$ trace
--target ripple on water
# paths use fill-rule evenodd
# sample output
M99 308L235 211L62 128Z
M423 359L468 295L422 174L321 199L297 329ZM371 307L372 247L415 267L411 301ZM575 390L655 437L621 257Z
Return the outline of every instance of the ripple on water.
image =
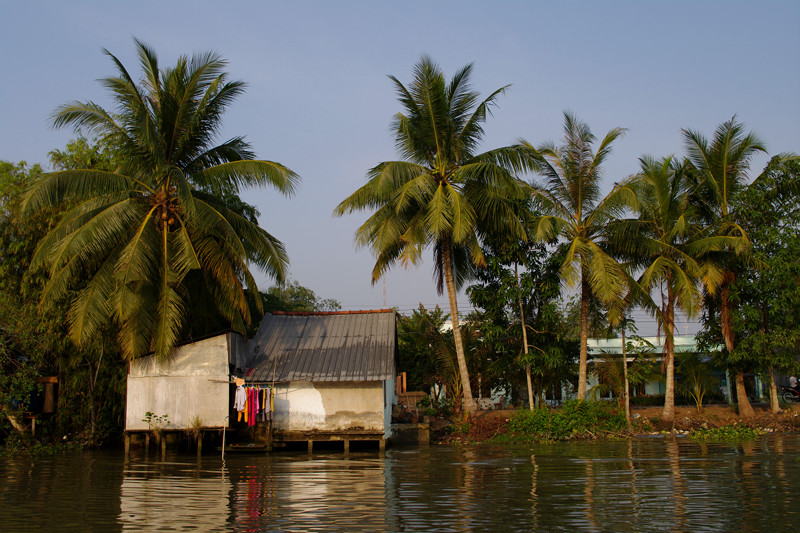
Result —
M336 454L283 454L228 457L224 463L215 457L167 456L168 461L136 459L124 463L120 452L84 453L37 459L20 458L0 461L0 531L457 531L663 531L778 530L798 520L798 488L800 477L800 435L772 435L752 444L698 444L682 439L651 439L640 441L566 443L524 447L429 448L389 450L382 458L375 454L351 454L348 459Z

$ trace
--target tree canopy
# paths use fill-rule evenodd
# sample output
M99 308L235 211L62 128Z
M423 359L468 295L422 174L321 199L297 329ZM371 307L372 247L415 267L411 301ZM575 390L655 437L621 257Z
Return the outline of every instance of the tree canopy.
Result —
M483 125L498 97L508 87L501 87L482 100L469 84L473 65L464 66L447 82L439 66L426 55L415 65L413 81L407 86L391 75L403 111L396 114L392 123L396 148L403 160L382 162L368 172L367 183L341 202L333 213L337 215L374 208L374 213L356 232L357 244L373 248L377 258L371 277L374 283L395 263L416 264L425 248L432 247L434 255L434 273L439 294L447 287L454 338L466 409L474 409L466 360L460 332L456 292L477 268L486 265L479 242L486 234L505 232L524 240L525 232L513 209L514 202L524 197L527 187L515 173L535 166L529 150L521 146L505 147L479 153L478 148L484 134Z
M80 346L108 324L116 324L122 353L128 360L152 351L164 360L181 337L192 295L202 291L207 303L219 311L235 329L243 331L251 318L244 287L254 293L258 290L249 265L254 264L279 281L285 277L288 259L281 242L224 201L239 192L242 187L270 185L287 195L292 193L299 177L279 163L257 159L241 136L213 145L225 109L244 89L243 81L228 81L224 61L216 52L180 57L174 66L162 68L154 51L136 39L135 43L142 71L142 81L137 83L117 57L106 51L119 72L101 81L114 98L115 109L111 112L92 102L74 102L62 106L53 114L53 125L87 129L112 149L119 164L113 171L90 168L55 171L36 181L23 198L23 211L30 213L47 206L70 205L59 224L40 242L33 264L46 266L51 276L42 296L46 302L57 302L85 279L89 280L71 300L69 314L71 338Z
M635 192L625 184L617 185L606 196L601 196L602 165L611 152L613 143L625 133L624 128L614 128L603 137L595 149L593 145L597 139L586 124L569 112L565 112L563 145L559 146L547 142L537 149L541 162L540 172L545 180L534 187L535 206L541 213L533 233L538 240L561 239L564 249L561 271L562 278L570 286L579 285L581 297L581 331L578 384L578 398L585 401L586 395L588 316L589 304L592 295L605 305L621 298L628 286L626 272L607 249L609 223L623 214L625 209L636 206Z

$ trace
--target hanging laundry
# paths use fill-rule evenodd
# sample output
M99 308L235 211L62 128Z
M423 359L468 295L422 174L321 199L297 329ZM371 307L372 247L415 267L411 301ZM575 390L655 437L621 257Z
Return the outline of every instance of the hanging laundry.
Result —
M238 385L235 392L234 410L238 412L238 420L241 421L243 414L242 414L245 409L247 394L244 385Z
M249 407L249 417L248 426L255 426L257 421L257 416L259 405L258 391L255 387L250 389L249 398L248 398L250 402Z
M272 421L273 404L273 400L275 392L275 389L271 388L265 391L265 398L263 410L263 421Z
M249 427L253 425L255 421L253 416L254 394L254 388L250 387L246 387L247 397L247 403L245 411L245 421Z
M261 389L259 392L259 397L260 407L258 417L259 422L266 422L265 413L265 407L266 403L265 399L266 397L267 389Z

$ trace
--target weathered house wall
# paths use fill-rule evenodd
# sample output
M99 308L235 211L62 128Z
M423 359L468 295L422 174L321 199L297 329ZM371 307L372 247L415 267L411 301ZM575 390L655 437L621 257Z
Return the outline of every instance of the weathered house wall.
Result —
M391 407L394 402L394 388L396 345L396 318L393 310L376 311L282 314L266 315L250 346L254 357L246 365L245 378L248 383L277 383L275 400L274 429L281 432L345 432L353 430L381 433L388 439L391 429Z
M148 430L148 423L144 421L147 411L156 416L167 415L169 423L164 429L180 430L191 427L197 418L204 427L230 427L228 417L231 404L231 387L229 383L231 368L236 366L235 362L245 357L246 341L236 333L227 333L178 347L168 363L161 364L153 357L140 358L131 363L127 380L126 431Z
M276 386L274 421L275 429L286 431L342 431L350 429L358 429L378 431L384 431L383 382L374 382L297 382Z

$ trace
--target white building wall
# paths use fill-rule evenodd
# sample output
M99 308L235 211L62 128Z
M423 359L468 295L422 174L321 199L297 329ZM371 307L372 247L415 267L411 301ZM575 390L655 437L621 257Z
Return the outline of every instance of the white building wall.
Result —
M126 405L126 430L148 430L148 424L144 420L148 411L157 416L167 416L168 422L164 429L187 429L197 417L204 427L230 427L228 419L231 389L229 382L229 352L228 335L224 334L177 348L169 362L162 364L153 357L144 357L132 362L127 380Z
M274 426L276 430L291 431L341 431L351 429L360 429L374 431L385 431L384 381L369 382L294 382L287 384L277 385L274 400Z

